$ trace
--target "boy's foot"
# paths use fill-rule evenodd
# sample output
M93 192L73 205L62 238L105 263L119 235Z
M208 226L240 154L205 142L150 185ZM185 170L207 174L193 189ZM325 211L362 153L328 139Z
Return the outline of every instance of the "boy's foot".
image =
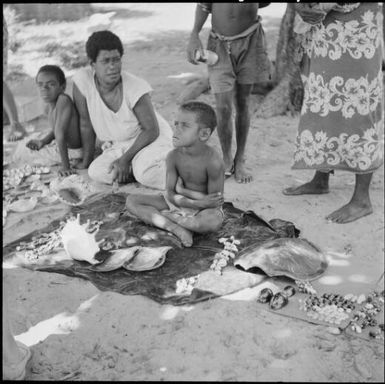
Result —
M173 228L172 233L178 237L182 243L183 246L186 247L191 247L193 243L193 234L189 231L183 228L178 225Z
M248 173L245 168L245 162L243 161L235 161L234 174L235 172L235 180L239 183L248 183L252 181L252 177L251 174Z
M327 216L326 219L336 223L348 223L356 220L367 215L371 214L373 211L371 204L360 204L356 202L350 202Z
M283 190L282 193L285 195L293 195L312 194L325 194L329 192L329 190L328 186L322 186L318 184L316 184L312 182L309 182L304 184L297 187L290 187Z

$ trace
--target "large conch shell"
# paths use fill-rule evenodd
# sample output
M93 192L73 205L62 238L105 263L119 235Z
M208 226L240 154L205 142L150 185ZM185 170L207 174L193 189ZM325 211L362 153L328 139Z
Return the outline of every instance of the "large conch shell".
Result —
M244 249L234 261L234 266L239 267L246 271L255 267L259 268L269 276L286 276L296 280L313 280L321 276L327 268L328 264L326 257L315 245L304 239L294 238L277 238L263 243L251 249Z
M92 233L88 233L87 230L90 224L89 219L86 224L80 225L80 215L78 214L76 219L68 220L61 232L62 244L68 256L75 260L82 261L86 261L93 265L101 263L101 260L96 260L95 256L100 250L98 243L95 238L98 229ZM101 243L104 239L98 242Z
M37 204L37 199L36 197L32 197L29 199L20 199L8 205L8 210L15 212L25 212L33 210Z
M68 176L63 179L58 178L51 181L50 185L50 189L55 192L59 200L66 204L73 206L77 206L82 204L85 200L88 195L93 193L94 191L91 185L78 174Z
M109 257L105 259L103 263L99 264L100 265L92 266L90 269L97 272L107 272L119 269L123 266L123 264L131 260L141 248L140 246L134 246L134 247L118 249L110 252L112 253Z
M165 261L167 252L173 247L167 246L161 247L143 247L128 261L123 264L123 268L130 271L146 271L154 269L160 267Z

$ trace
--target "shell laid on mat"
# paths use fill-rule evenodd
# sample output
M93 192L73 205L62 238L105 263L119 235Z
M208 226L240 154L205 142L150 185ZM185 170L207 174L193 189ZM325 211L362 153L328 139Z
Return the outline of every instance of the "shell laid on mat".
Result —
M36 197L32 197L29 199L20 199L8 205L8 210L16 212L25 212L33 210L37 204L37 199Z
M57 191L57 195L58 199L64 203L69 205L76 206L82 204L84 201L84 197L82 191L78 188L62 188Z
M102 263L98 265L91 267L91 270L98 272L107 272L119 269L123 266L123 264L128 262L138 253L141 248L140 246L134 246L136 247L125 248L112 251L112 254Z
M127 262L123 264L123 269L124 268L130 271L146 271L158 268L165 262L167 252L173 247L167 246L161 247L142 247L136 255L132 259Z
M86 224L80 225L80 215L78 214L76 219L68 220L61 232L62 243L66 252L72 259L80 261L86 261L93 265L101 263L102 262L93 258L100 249L95 237L97 230L92 233L87 232L90 223L88 219Z
M238 258L234 261L234 265L246 270L256 267L262 270L269 276L286 276L296 280L313 280L321 276L325 271L328 265L325 255L314 245L305 239L291 238L278 238L264 243L252 249L243 250Z

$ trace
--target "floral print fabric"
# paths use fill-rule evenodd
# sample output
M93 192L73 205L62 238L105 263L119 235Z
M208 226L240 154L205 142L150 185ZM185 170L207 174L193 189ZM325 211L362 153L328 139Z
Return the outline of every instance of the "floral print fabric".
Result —
M378 3L360 3L360 6L350 12L342 13L333 11L328 14L322 24L313 26L309 32L303 35L302 44L307 64L302 75L304 86L304 97L294 157L293 169L310 169L323 170L340 169L360 173L369 173L381 166L383 162L384 128L384 82L381 68L383 44L382 37L382 13Z

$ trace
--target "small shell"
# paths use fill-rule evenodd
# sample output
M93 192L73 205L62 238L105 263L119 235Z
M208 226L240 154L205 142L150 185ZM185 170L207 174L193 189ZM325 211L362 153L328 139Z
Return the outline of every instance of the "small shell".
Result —
M124 268L130 271L146 271L154 269L160 267L165 261L167 252L173 247L167 246L162 247L158 247L154 248L150 247L143 247L127 262L123 263L123 268Z
M359 295L357 299L357 303L359 304L363 303L366 299L365 295L364 294L360 294L362 295Z
M278 292L272 297L269 304L270 308L276 310L276 309L280 309L288 304L288 299L285 295L280 292Z
M288 297L289 297L293 296L296 292L295 288L292 286L286 286L283 291L284 294Z
M139 245L135 247L120 249L111 252L111 255L102 263L91 267L90 269L97 272L107 272L112 271L118 269L122 267L124 263L129 262L136 254L141 248Z
M21 199L14 202L8 205L8 210L16 212L25 212L33 210L37 204L37 199L36 197L32 197L29 199Z
M257 301L261 303L265 303L270 302L270 301L273 296L273 292L272 290L268 288L263 288L265 289L262 289L258 297Z

